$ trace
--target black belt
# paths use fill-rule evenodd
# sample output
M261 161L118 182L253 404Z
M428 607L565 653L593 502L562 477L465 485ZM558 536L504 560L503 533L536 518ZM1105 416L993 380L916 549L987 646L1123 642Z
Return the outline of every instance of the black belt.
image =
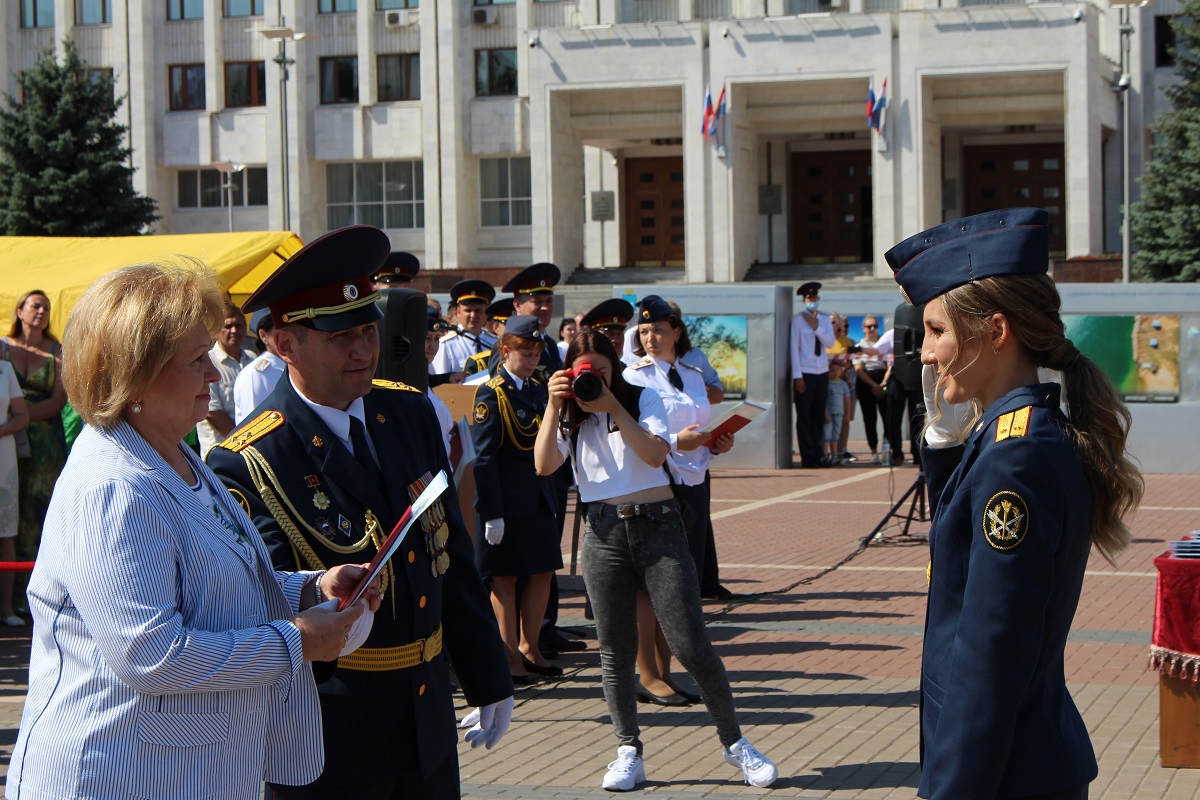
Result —
M623 504L589 503L589 510L595 509L597 514L615 516L621 519L626 519L643 516L651 516L664 515L674 511L678 512L678 502L673 499L639 504Z

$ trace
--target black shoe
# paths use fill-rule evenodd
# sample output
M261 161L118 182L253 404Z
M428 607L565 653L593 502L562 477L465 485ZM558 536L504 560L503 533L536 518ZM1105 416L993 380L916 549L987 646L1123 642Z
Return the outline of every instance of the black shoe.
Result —
M715 588L701 591L702 598L716 600L730 600L738 596L723 586L718 584Z
M528 672L545 677L561 677L563 674L563 668L553 665L541 666L522 656L523 665Z
M700 695L676 688L675 692L686 700L691 704L699 703L702 699Z
M537 676L533 674L528 674L524 675L511 675L512 682L514 686L530 686L537 683Z
M581 641L568 639L561 634L558 630L549 626L547 626L542 629L539 639L540 646L544 646L562 652L577 652L587 650L587 644Z
M671 695L663 696L656 695L644 687L639 681L636 685L636 694L638 702L671 707L680 707L692 704L686 698L678 693L672 693Z

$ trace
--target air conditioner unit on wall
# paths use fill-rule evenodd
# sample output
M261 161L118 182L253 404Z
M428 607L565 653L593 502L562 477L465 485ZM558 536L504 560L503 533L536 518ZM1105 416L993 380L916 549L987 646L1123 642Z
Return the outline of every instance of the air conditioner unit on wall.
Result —
M415 24L418 20L419 12L415 11L394 10L386 12L385 17L385 23L386 27L406 27Z
M472 20L475 25L488 26L497 24L498 20L496 7L488 6L486 7L476 8L472 9Z

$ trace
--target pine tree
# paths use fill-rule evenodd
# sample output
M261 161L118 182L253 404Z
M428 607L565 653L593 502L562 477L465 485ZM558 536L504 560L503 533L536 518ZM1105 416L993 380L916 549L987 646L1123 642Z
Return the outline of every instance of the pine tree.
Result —
M1175 70L1182 81L1165 89L1174 109L1161 115L1151 128L1158 140L1153 149L1153 156L1141 180L1142 198L1133 208L1131 218L1132 240L1137 249L1133 261L1134 272L1140 279L1159 281L1200 281L1200 0L1182 0L1182 14L1171 21L1177 40L1174 48Z
M154 200L136 193L132 182L131 149L123 145L126 128L114 120L124 97L115 98L113 77L109 71L91 70L79 55L76 45L68 38L61 64L50 50L42 54L35 68L17 77L21 98L6 96L7 108L0 111L0 234L34 236L114 236L139 234L158 218Z

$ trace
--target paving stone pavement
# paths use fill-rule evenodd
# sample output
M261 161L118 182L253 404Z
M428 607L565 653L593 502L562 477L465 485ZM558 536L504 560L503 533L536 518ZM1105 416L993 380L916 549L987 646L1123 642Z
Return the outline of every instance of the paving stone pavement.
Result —
M914 469L852 465L828 470L714 471L713 512L724 585L743 596L727 604L708 603L709 630L729 673L745 735L780 766L780 778L770 790L744 786L737 771L723 761L709 714L702 706L679 709L639 706L648 778L642 792L664 800L750 796L877 799L913 798L919 780L917 720L919 662L924 609L927 522L914 521L906 534L896 519L875 540L862 541L918 476ZM1155 587L1153 560L1171 541L1200 525L1200 476L1149 475L1145 500L1131 525L1136 539L1115 568L1093 557L1065 658L1069 683L1090 731L1101 769L1089 796L1109 800L1170 800L1200 797L1200 770L1162 769L1158 749L1158 677L1146 669ZM564 595L561 624L579 630L592 646L586 652L561 656L564 677L519 690L512 730L494 751L460 749L463 797L484 800L612 797L598 785L616 747L601 692L594 631L583 615L582 580L568 569L559 576ZM0 629L0 771L5 768L15 740L25 689L29 632Z

